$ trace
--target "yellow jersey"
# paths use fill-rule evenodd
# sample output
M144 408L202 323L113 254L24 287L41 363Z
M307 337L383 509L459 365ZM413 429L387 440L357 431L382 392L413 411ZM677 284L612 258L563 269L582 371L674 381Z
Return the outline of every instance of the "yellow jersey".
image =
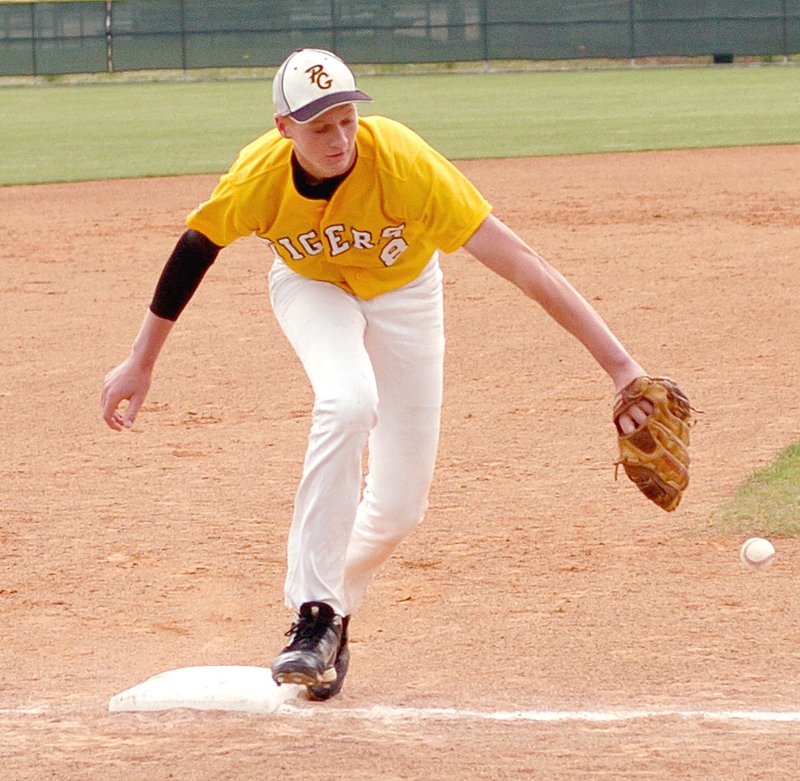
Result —
M463 245L491 212L491 205L455 166L406 126L382 116L360 117L356 138L357 159L353 168L328 200L303 197L295 188L291 160L293 143L272 129L245 147L230 170L222 177L208 200L188 215L186 225L223 247L244 236L256 234L294 271L309 278L330 282L361 298L368 299L397 288L417 278L436 249L451 253Z

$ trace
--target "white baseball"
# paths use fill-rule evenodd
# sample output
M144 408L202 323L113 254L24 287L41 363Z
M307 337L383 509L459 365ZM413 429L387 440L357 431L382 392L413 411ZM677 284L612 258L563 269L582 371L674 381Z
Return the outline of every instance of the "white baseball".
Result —
M769 540L758 537L753 537L745 541L742 545L740 551L740 557L743 563L747 566L754 569L766 569L772 565L776 557L776 552L774 546Z

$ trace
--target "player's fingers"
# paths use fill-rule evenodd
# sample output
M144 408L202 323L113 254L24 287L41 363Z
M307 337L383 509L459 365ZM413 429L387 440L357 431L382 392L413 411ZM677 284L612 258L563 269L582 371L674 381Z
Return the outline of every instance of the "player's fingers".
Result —
M125 401L126 397L120 397L118 393L114 393L108 385L105 385L101 394L101 415L108 426L114 430L118 431L125 427L124 418L119 408L121 402Z
M632 406L628 412L629 416L637 427L643 424L647 419L652 410L652 406L645 400L636 405ZM648 412L645 403L650 408Z
M648 400L644 399L631 407L619 417L618 423L623 435L630 434L646 422L647 419L653 410L653 405Z
M107 425L112 429L116 431L121 430L123 426L122 417L118 413L114 412L108 415L103 414L103 418Z
M130 428L134 425L136 418L144 400L144 394L133 394L130 399L129 403L122 418L122 425L126 428Z
M637 427L636 423L633 420L628 413L622 413L619 417L617 422L623 435L631 434Z
M108 385L104 385L100 399L101 414L104 421L112 428L117 428L117 425L121 425L121 420L117 413L117 408L119 401L111 395Z
M106 424L112 428L116 428L116 404L112 403L106 388L104 388L100 398L101 415Z

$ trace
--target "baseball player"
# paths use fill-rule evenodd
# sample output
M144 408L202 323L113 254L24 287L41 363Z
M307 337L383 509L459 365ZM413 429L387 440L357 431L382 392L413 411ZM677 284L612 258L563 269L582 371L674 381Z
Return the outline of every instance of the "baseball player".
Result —
M462 174L409 128L382 116L359 117L356 104L369 100L342 59L324 50L302 49L288 56L274 78L275 127L245 147L208 199L188 215L186 228L165 266L130 355L106 376L101 397L103 419L115 431L131 427L148 391L155 361L178 317L220 251L240 237L256 234L265 242L265 256L270 257L269 292L274 315L302 363L314 393L312 421L288 539L285 603L296 614L286 647L271 662L274 681L305 685L310 699L325 700L340 691L349 663L348 636L350 616L357 610L374 575L426 512L439 434L444 344L442 285L439 255L462 247L490 269L519 287L586 347L619 390L645 374L586 300L553 268L492 214L491 205ZM620 425L632 431L651 411L645 401L627 408ZM362 484L362 453L368 452L368 473Z

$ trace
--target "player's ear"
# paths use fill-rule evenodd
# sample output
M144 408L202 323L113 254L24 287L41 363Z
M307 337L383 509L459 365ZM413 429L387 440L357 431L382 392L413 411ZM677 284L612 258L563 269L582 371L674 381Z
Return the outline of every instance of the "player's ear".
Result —
M289 139L290 135L287 122L286 117L276 114L274 118L276 126L281 136Z

